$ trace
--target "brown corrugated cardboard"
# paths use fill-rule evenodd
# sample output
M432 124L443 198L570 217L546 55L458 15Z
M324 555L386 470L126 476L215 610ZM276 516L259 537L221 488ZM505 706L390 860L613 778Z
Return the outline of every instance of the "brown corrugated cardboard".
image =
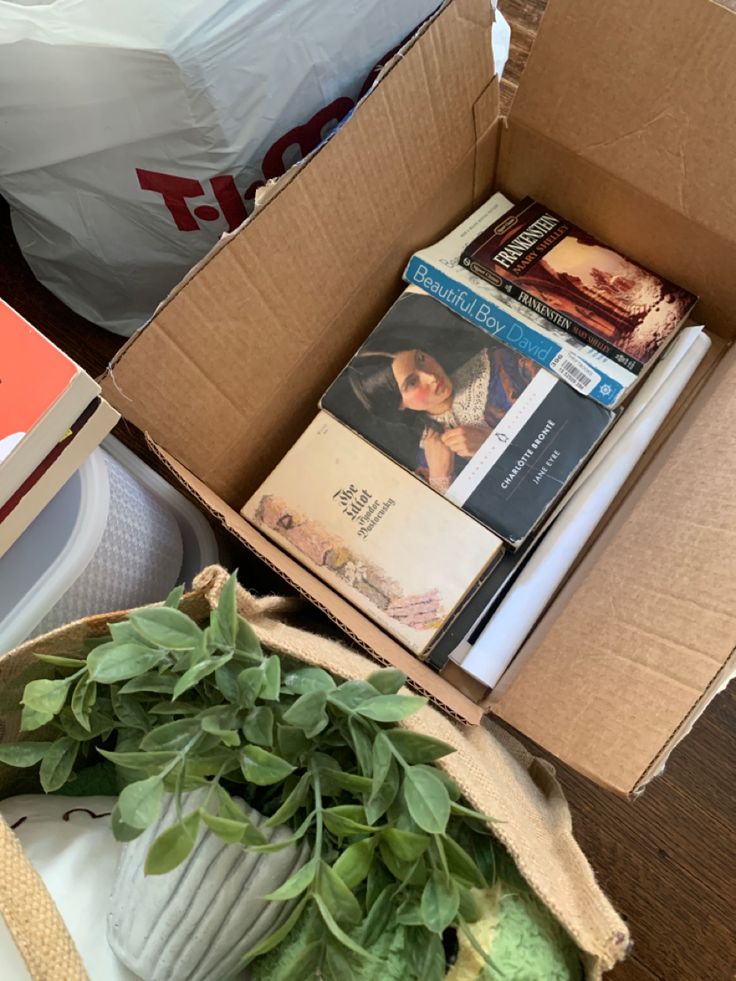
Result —
M400 291L399 273L412 250L437 238L469 213L494 185L515 196L534 195L652 268L702 295L708 328L728 338L736 325L732 312L736 232L731 232L732 123L716 117L719 62L736 44L736 18L702 0L656 0L644 10L632 0L552 0L509 125L497 118L497 84L492 78L488 0L450 0L327 144L271 193L265 205L182 286L117 360L105 382L105 394L160 445L171 468L229 528L377 656L406 670L416 684L458 716L478 721L483 693L465 679L435 676L328 588L263 538L236 511L315 414L318 397ZM632 792L659 766L668 749L729 671L736 627L727 599L736 582L736 513L728 492L736 473L736 446L724 420L736 428L736 405L729 405L729 385L736 383L736 364L730 355L626 500L554 605L519 666L493 698L493 709L577 769L623 794ZM635 28L658 14L658 30ZM711 45L697 30L718 31Z

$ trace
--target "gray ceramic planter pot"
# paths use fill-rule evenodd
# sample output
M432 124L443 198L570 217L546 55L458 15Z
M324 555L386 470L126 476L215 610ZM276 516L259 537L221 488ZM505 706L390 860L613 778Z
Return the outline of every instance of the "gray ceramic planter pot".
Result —
M251 854L239 846L224 843L207 829L201 830L195 848L183 864L165 876L143 876L145 855L153 840L176 821L174 797L168 797L158 821L141 836L124 846L114 882L107 928L108 942L120 960L144 981L217 981L245 975L241 966L244 953L285 920L294 903L263 902L262 897L277 888L309 858L307 845L299 851L292 845L272 854ZM185 814L203 801L205 790L184 795ZM289 836L287 829L260 829L274 842ZM263 826L263 816L247 808L249 818L258 826Z

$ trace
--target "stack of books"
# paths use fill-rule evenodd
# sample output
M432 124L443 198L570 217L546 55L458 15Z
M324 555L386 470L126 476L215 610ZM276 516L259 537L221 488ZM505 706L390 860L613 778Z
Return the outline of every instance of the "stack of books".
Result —
M9 306L0 300L0 556L5 553L115 425L119 416L100 396L100 388L92 378Z
M322 397L315 420L242 510L243 516L438 671L451 659L488 686L495 685L581 552L702 359L710 343L700 327L685 325L697 297L624 257L538 203L526 200L516 205L499 193L448 236L412 257L403 275L409 285Z

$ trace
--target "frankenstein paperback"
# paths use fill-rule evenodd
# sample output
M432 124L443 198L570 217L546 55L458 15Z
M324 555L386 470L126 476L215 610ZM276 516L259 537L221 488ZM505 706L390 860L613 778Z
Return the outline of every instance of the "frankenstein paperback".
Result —
M581 393L607 407L616 407L629 395L640 378L640 374L604 353L601 349L568 332L558 319L548 320L539 310L521 302L462 264L461 260L473 242L508 216L514 204L498 192L453 231L440 241L417 252L411 259L404 274L406 281L420 287L466 320L551 372Z
M374 448L326 414L321 412L241 511L248 520L417 655L423 657L433 641L488 567L503 554L499 538L410 476Z
M586 232L528 197L479 234L464 250L460 262L473 273L597 351L638 375L683 324L697 297L649 271L605 245Z

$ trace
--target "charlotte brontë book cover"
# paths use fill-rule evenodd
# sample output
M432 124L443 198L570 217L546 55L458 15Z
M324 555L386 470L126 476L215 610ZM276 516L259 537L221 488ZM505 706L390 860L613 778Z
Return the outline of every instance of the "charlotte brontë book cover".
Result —
M567 485L612 422L612 413L581 395L536 364L465 321L422 291L411 288L405 291L322 398L320 406L482 523L517 548L562 497Z
M241 511L247 519L417 655L422 656L481 577L503 552L501 539L411 477L372 446L325 413L321 412Z
M463 252L461 262L469 270L571 334L635 374L639 374L671 338L685 320L697 299L694 295L651 272L602 243L583 230L531 199L526 198L477 236Z

